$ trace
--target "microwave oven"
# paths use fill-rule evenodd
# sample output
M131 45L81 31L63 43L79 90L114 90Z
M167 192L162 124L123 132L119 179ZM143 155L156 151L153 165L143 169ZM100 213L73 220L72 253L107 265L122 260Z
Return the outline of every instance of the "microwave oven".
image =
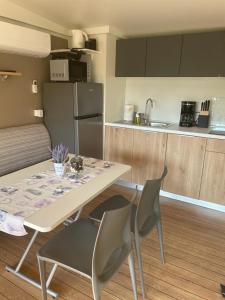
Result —
M87 63L82 61L69 59L53 59L51 60L50 61L50 80L53 81L61 81L66 82L64 81L73 82L86 82L87 80Z

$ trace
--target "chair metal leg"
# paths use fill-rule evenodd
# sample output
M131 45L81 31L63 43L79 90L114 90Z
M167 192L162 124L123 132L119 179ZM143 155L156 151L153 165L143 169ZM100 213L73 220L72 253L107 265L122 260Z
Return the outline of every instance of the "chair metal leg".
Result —
M135 237L135 248L138 262L138 266L140 275L141 286L143 299L144 297L145 299L145 293L144 276L142 263L141 250L139 237Z
M47 300L47 296L46 281L46 262L41 259L38 256L38 261L40 277L42 293L42 298L43 300Z
M134 299L137 300L138 300L137 288L136 281L136 277L134 263L134 259L132 253L130 253L128 257L128 261L130 272L131 279L134 296Z
M95 300L99 300L101 299L100 294L100 289L98 284L92 280L92 284L93 298Z
M51 282L53 278L57 268L57 264L54 264L54 265L47 279L46 284L47 289L49 287Z
M161 263L163 264L165 263L164 250L163 239L163 235L161 221L159 220L156 225L157 225L157 229L158 237L160 245L160 253Z

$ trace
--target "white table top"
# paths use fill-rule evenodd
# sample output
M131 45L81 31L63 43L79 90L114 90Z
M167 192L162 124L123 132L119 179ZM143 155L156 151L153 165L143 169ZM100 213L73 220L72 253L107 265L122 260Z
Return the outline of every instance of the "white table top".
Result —
M48 232L52 230L81 208L106 189L110 186L121 176L130 170L132 168L130 166L122 164L114 163L114 165L107 169L100 175L94 178L90 181L78 188L74 189L70 192L60 198L48 206L41 209L24 220L24 225L35 230L42 232ZM48 170L51 166L52 162L50 160L34 165L12 173L4 176L0 177L0 185L12 185L21 181L24 179L28 178L34 174Z

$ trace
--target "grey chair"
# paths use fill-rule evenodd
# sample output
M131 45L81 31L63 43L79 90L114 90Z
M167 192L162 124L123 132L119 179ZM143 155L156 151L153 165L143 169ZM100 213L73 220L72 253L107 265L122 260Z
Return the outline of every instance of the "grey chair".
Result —
M132 238L130 230L131 204L124 207L104 214L99 228L89 219L80 219L76 221L51 238L39 251L37 255L38 259L42 290L43 300L47 300L46 285L46 261L78 273L90 279L92 283L93 296L95 300L101 300L100 292L106 283L119 268L127 257L129 265L132 284L134 295L134 299L138 300L134 264L132 252Z
M134 243L137 256L141 282L142 294L144 298L145 296L144 279L142 263L141 250L141 241L144 237L150 233L156 225L157 229L160 246L160 251L161 261L164 265L165 260L164 255L163 238L161 221L160 210L159 196L161 184L163 180L167 174L167 167L165 166L164 170L160 178L152 180L147 180L145 184L140 198L137 204L138 205L132 204L131 225L131 230L133 234L134 238ZM131 202L121 195L116 195L111 197L102 203L98 206L91 212L89 217L94 220L99 222L106 211L111 211L127 205L127 204Z

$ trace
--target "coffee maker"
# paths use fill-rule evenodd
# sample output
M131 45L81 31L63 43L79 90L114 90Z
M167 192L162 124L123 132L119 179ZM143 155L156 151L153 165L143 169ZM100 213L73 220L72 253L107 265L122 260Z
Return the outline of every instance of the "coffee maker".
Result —
M180 121L179 125L183 127L190 127L195 126L195 114L196 102L192 101L182 101L181 104L181 110Z

